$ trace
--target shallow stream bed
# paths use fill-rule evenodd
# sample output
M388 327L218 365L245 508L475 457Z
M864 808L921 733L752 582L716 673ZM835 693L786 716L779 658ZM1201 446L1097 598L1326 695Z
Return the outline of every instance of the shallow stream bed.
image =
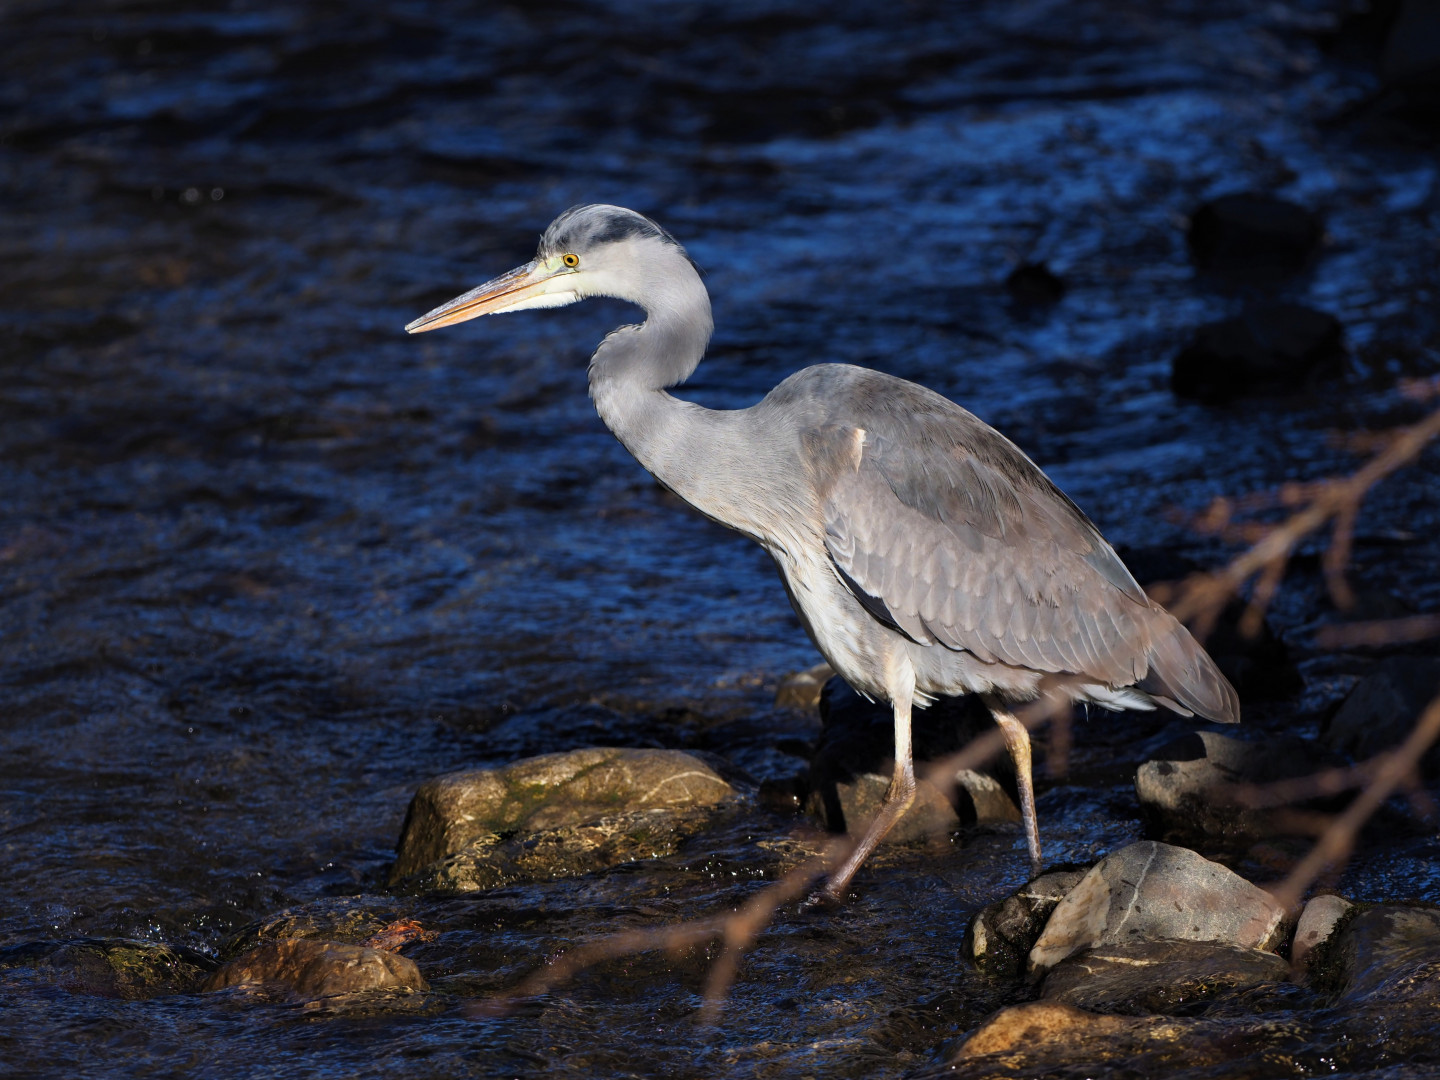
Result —
M508 1018L471 1009L580 940L734 906L785 863L783 838L811 827L756 805L669 856L582 878L454 896L389 896L384 887L408 801L420 781L449 770L590 745L682 747L720 754L760 782L802 773L819 717L771 704L780 679L817 661L762 550L689 512L653 482L602 427L585 395L584 362L600 336L635 313L613 301L493 319L414 339L400 328L439 302L529 258L538 232L570 204L611 201L653 214L706 270L718 332L686 395L716 408L751 404L788 373L819 360L865 364L931 386L1009 434L1138 562L1218 564L1232 551L1186 524L1213 499L1353 470L1362 459L1334 433L1389 426L1421 415L1395 383L1440 372L1440 160L1434 123L1380 84L1367 31L1336 4L612 2L494 5L420 1L204 5L100 0L64 5L19 0L0 20L0 951L89 938L163 942L209 964L245 925L303 905L388 904L441 936L406 949L433 986L430 994L356 1011L153 988L124 993L18 961L0 969L0 1073L19 1076L153 1075L895 1077L939 1068L954 1041L1026 987L986 983L958 959L967 920L1027 877L1019 831L994 827L879 852L842 911L783 914L749 957L717 1027L696 1026L707 954L614 961ZM1284 197L1321 215L1319 256L1266 293L1329 312L1344 325L1346 372L1295 394L1204 406L1170 392L1170 361L1200 324L1234 313L1264 290L1198 274L1185 245L1186 220L1205 200L1240 190ZM1129 776L1173 718L1094 715L1076 729L1073 773L1041 780L1041 825L1053 860L1089 862L1142 835ZM1352 575L1368 617L1440 610L1440 475L1435 452L1371 496L1357 534ZM1337 617L1307 546L1270 614L1304 688L1245 704L1252 729L1310 734L1375 658L1319 651L1314 631ZM1419 826L1374 837L1334 887L1357 900L1440 899L1440 843ZM1276 1046L1288 1075L1404 1074L1405 1061L1328 1021L1323 998L1287 998L1295 1038ZM1005 283L1025 263L1044 263L1064 285L1055 302L1030 302ZM1278 878L1290 852L1273 848L1241 871ZM1280 1076L1273 1056L1223 1075Z

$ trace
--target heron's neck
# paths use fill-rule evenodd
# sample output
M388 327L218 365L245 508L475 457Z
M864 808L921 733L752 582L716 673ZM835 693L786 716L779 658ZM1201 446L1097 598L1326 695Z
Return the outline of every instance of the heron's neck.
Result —
M673 397L666 390L689 377L703 355L711 329L708 301L697 276L695 283L703 300L703 311L692 303L684 317L671 317L663 307L653 309L644 325L625 327L609 335L593 355L589 370L590 392L600 417L638 461L662 483L706 515L742 531L752 532L749 511L735 502L732 493L714 486L715 475L742 475L744 451L749 441L742 432L748 410L712 410Z
M704 435L706 408L676 399L665 391L689 378L703 355L711 329L707 301L704 320L674 318L663 312L652 314L644 324L622 328L608 335L592 357L589 368L590 392L600 417L639 462L669 486L684 494L676 483L685 479L676 471L689 455L680 453Z

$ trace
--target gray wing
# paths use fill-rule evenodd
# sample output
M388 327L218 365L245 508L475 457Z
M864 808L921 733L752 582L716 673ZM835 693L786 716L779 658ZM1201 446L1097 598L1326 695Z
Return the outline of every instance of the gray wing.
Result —
M998 661L1042 672L1081 674L1117 687L1138 683L1147 675L1155 614L1174 622L1151 603L1111 548L1080 510L1012 443L960 407L911 383L888 387L885 403L870 395L851 423L829 424L804 433L805 454L822 499L826 547L842 578L873 614L918 642L965 650L988 662Z

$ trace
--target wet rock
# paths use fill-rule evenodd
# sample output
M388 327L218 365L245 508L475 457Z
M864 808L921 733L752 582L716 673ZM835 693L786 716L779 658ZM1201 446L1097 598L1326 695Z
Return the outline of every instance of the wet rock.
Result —
M408 945L415 943L433 943L440 938L440 932L426 929L418 920L403 919L392 922L361 942L362 946L388 952L396 952Z
M1172 362L1171 389L1178 396L1218 405L1249 395L1291 395L1342 373L1346 356L1341 323L1333 316L1291 302L1248 307L1241 315L1201 326Z
M1088 872L1084 869L1050 871L1039 876L1011 896L982 909L969 924L962 952L983 974L998 978L1015 978L1023 972L1026 958L1038 939L1047 919L1062 899Z
M1291 966L1275 953L1205 941L1151 941L1092 949L1061 961L1044 977L1043 998L1098 1012L1138 1015L1183 1013L1206 1001L1235 990L1286 979Z
M1396 656L1381 660L1370 673L1357 684L1322 730L1321 741L1330 747L1357 760L1363 760L1398 745L1409 735L1423 710L1440 691L1440 658ZM1422 771L1431 776L1440 775L1440 746L1433 746L1421 760Z
M823 689L827 681L836 675L830 665L822 663L804 671L792 674L783 679L777 688L774 704L778 708L812 709L818 707Z
M827 682L819 703L824 728L805 781L807 812L832 831L862 831L881 803L889 784L893 760L893 719L889 705L865 701L838 677ZM1013 789L1013 778L1007 757L984 770L957 770L950 785L920 780L915 803L890 834L893 840L906 841L972 824L1020 821ZM915 711L913 728L914 751L918 772L924 763L953 754L978 735L993 728L993 719L977 698L943 698L928 708Z
M192 991L218 965L215 960L192 949L160 943L116 938L84 938L68 940L31 942L0 950L0 970L27 969L33 977L49 982L69 992L132 999Z
M492 847L518 834L536 834L629 812L714 806L732 798L736 791L706 762L695 755L673 750L594 748L530 758L505 768L456 772L425 782L417 791L408 810L391 879L395 882L478 842Z
M1314 897L1306 903L1298 920L1291 946L1291 960L1295 965L1305 964L1312 952L1328 940L1341 919L1354 906L1348 901L1336 895L1324 895Z
M1181 840L1202 837L1266 837L1283 830L1286 816L1273 809L1245 806L1239 785L1262 784L1308 775L1338 762L1311 741L1287 735L1259 741L1246 741L1204 731L1191 733L1166 745L1138 768L1134 782L1148 836L1165 840Z
M1005 285L1013 301L1024 307L1041 307L1056 304L1064 297L1065 290L1064 281L1044 263L1026 262L1015 267L1006 278Z
M1161 940L1220 942L1243 948L1272 949L1282 941L1284 911L1270 895L1223 866L1210 861L1191 850L1145 840L1123 848L1098 862L1055 908L1028 959L1031 974L1042 973L1072 954L1099 946L1129 945Z
M849 832L855 835L862 834L879 809L890 784L890 776L877 773L864 773L845 780L836 780L819 791L811 791L806 811L833 832ZM948 798L936 786L925 780L918 780L914 803L894 827L888 837L889 841L902 843L955 830L961 826L960 818Z
M607 815L590 822L531 832L505 840L490 833L405 879L406 887L414 890L469 891L490 889L519 882L548 880L579 875L629 862L658 858L673 853L685 839L716 823L716 811L707 807L639 810Z
M220 950L222 958L231 959L265 941L305 938L352 944L362 944L401 917L406 908L394 897L359 896L326 898L289 908L243 927L232 935Z
M987 773L970 769L961 769L954 773L949 797L962 825L1020 822L1022 818L1019 808L999 780Z
M918 780L915 801L887 837L892 842L904 842L953 831L966 825L1021 821L1019 808L995 778L974 770L956 770L949 792L926 779ZM832 832L862 833L879 809L890 784L889 774L865 773L845 780L836 780L817 791L811 790L806 805L807 812Z
M212 973L201 988L204 993L236 986L254 984L279 984L298 997L309 1000L380 990L428 990L428 985L412 960L389 952L357 945L301 939L264 942Z
M1440 908L1382 904L1359 913L1336 933L1323 958L1326 970L1317 972L1321 980L1342 987L1342 1003L1376 1002L1391 1005L1403 1002L1428 1002L1440 1007Z
M1206 272L1251 282L1275 281L1301 271L1318 254L1324 230L1318 215L1293 203L1262 194L1239 193L1222 196L1202 205L1192 216L1186 238L1195 264Z

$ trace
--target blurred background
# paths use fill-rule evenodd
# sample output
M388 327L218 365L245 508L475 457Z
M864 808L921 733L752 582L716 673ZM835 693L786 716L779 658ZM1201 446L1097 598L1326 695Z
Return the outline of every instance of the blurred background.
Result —
M436 304L529 258L547 222L572 203L614 202L648 213L676 235L707 274L718 332L687 396L716 408L749 405L799 366L830 360L868 365L934 387L1014 438L1093 518L1146 582L1221 562L1229 550L1187 523L1212 500L1351 470L1361 458L1332 432L1390 426L1419 414L1395 383L1440 373L1437 16L1426 3L885 2L565 0L540 5L384 0L215 3L11 0L0 14L0 681L1 945L110 934L213 952L231 929L287 904L377 888L415 783L446 769L588 744L705 745L764 780L802 771L807 722L769 714L779 679L817 661L762 550L685 510L642 471L599 423L585 394L585 359L606 331L638 314L615 301L485 320L412 340L400 328ZM1369 501L1354 553L1362 616L1440 610L1440 487L1432 456ZM1270 617L1287 670L1250 716L1278 727L1312 725L1357 679L1369 660L1306 647L1333 616L1313 552L1296 566ZM24 995L31 1067L80 1029L118 1032L163 1022ZM216 1061L226 1036L173 1019L162 1061Z

